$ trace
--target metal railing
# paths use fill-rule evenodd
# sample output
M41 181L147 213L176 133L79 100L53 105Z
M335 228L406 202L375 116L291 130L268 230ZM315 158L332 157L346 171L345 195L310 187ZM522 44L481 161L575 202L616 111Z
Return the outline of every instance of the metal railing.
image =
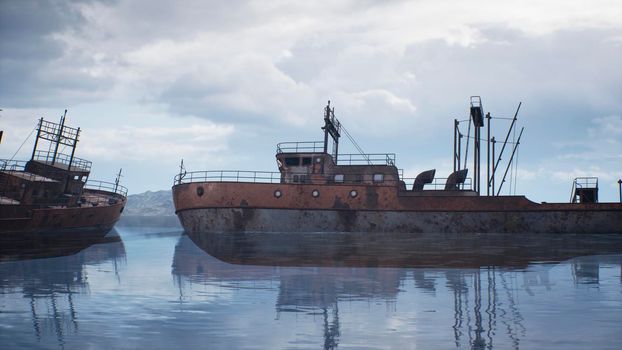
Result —
M282 183L283 179L281 173L277 172L255 171L216 170L214 171L204 171L186 172L181 174L177 174L174 178L174 185L201 182L227 182L250 183ZM376 185L393 186L397 186L403 181L407 190L412 188L415 178L405 178L401 176L397 179L386 178L386 173L381 181L373 181L373 174L361 174L358 176L351 174L337 181L334 174L325 176L327 184L366 184L373 183ZM444 190L448 178L435 178L432 183L424 185L426 190ZM472 178L467 178L464 183L459 186L461 190L472 190ZM307 181L295 182L293 181L288 183L297 184L310 183Z
M215 171L202 171L188 172L176 175L174 179L174 184L180 184L196 182L240 182L263 183L281 183L281 172L251 171L223 170L217 170Z
M371 154L339 154L338 156L337 165L387 165L394 166L396 157L394 153L375 153Z
M25 161L15 160L1 159L0 162L0 171L24 171L27 162Z
M581 199L577 197L577 189L586 189L590 188L594 189L598 189L598 177L578 177L574 179L572 187L571 194L570 202L575 203Z
M71 168L78 168L85 171L91 171L92 162L84 159L79 158L74 156L72 161L71 156L61 153L57 153L55 159L54 157L54 153L52 152L38 150L34 153L33 160L42 161L47 163L51 163L54 159L55 165L57 163L68 166L71 159Z
M115 184L116 183L89 179L86 183L84 187L85 189L94 190L98 190L103 191L110 192L126 197L128 192L127 188L121 185Z
M324 141L304 141L302 142L284 142L277 144L277 153L322 153L324 150Z
M20 177L28 181L35 181L40 180L43 178L52 179L58 181L58 179L66 175L66 172L61 170L48 172L44 175L32 173L26 171L26 167L27 161L13 160L0 160L0 171L11 173L19 173L19 177ZM0 184L3 186L7 184Z

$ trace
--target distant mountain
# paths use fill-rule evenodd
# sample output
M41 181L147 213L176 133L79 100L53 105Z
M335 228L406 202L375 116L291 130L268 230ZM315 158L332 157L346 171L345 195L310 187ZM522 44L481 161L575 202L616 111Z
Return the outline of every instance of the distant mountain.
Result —
M124 210L123 216L174 216L175 214L171 191L169 190L163 190L159 191L148 191L143 193L131 195L128 196L127 204Z

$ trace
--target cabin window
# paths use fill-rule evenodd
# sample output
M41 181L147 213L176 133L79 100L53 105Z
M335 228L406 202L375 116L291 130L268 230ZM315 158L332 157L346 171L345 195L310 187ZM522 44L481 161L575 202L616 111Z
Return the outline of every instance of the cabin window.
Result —
M384 174L374 174L373 177L373 182L383 182L384 180Z
M81 180L81 176L77 175L74 175L73 179L76 181L77 181Z
M320 194L318 190L316 189L315 188L312 192L312 196L315 198L319 197Z
M355 182L358 183L362 183L363 181L363 175L359 174L355 175Z
M302 160L302 165L311 165L312 160L311 157L303 157Z
M300 165L300 158L296 157L289 157L285 158L285 164L288 166L296 166Z
M344 175L342 174L336 174L334 177L334 181L337 183L343 183L344 181Z

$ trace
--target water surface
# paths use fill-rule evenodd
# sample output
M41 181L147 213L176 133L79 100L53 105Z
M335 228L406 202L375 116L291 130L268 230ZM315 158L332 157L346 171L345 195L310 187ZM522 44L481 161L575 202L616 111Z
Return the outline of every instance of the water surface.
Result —
M95 244L88 243L58 257L12 256L12 261L0 262L0 347L4 349L134 349L138 348L301 349L618 349L622 346L622 238L615 236L555 236L514 238L506 236L473 235L468 237L405 235L320 234L222 235L215 234L185 235L172 228L118 227L118 238Z

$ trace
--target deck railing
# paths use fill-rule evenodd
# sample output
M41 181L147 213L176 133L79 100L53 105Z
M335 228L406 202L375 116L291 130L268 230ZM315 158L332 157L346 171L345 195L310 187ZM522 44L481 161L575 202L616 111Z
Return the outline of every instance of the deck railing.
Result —
M301 142L284 142L277 144L277 153L322 153L324 150L324 141L303 141Z
M236 182L259 183L282 183L282 174L278 172L254 171L219 170L213 171L204 171L186 172L181 174L177 174L174 178L174 185L201 182ZM364 181L361 179L372 176L369 174L362 174L358 177L352 174L348 174L348 179L343 179L339 181L335 181L334 176L326 176L327 183L336 184L363 184L374 180ZM374 182L377 185L392 186L398 185L403 181L407 189L411 189L415 178L405 178L401 176L396 180L383 178L383 180ZM447 178L435 178L433 182L425 185L425 190L443 190L446 184ZM464 184L459 185L461 190L472 190L472 178L467 178ZM299 183L309 183L309 180L298 182L291 182L292 184ZM358 178L360 180L351 180Z
M177 174L174 179L174 184L179 184L197 182L242 182L265 183L281 183L281 172L251 171L223 170L217 170L215 171L204 171L186 172L181 174Z
M337 154L337 165L387 165L394 166L396 157L395 153L379 153L363 154L358 153L354 154ZM323 153L324 149L324 145L323 141L305 141L303 142L284 142L277 144L276 154L285 153Z
M27 162L25 161L3 159L2 159L0 161L0 171L24 171Z
M45 162L50 164L54 160L55 164L60 164L68 166L71 159L71 168L79 168L80 170L87 171L91 171L92 162L87 160L75 157L75 155L72 160L71 157L72 156L61 153L57 153L54 159L54 152L52 152L37 150L34 154L33 160Z
M374 153L370 154L339 154L338 156L337 165L387 165L394 166L396 157L394 153Z
M84 187L85 189L105 191L110 192L126 197L128 192L127 188L121 185L111 182L102 181L89 179L86 183Z
M18 172L20 177L28 181L36 181L37 179L46 178L56 180L66 175L66 172L61 170L55 171L47 172L45 176L28 172L26 172L26 167L27 161L13 160L0 160L0 171L10 173L14 172ZM1 186L6 184L0 184Z

